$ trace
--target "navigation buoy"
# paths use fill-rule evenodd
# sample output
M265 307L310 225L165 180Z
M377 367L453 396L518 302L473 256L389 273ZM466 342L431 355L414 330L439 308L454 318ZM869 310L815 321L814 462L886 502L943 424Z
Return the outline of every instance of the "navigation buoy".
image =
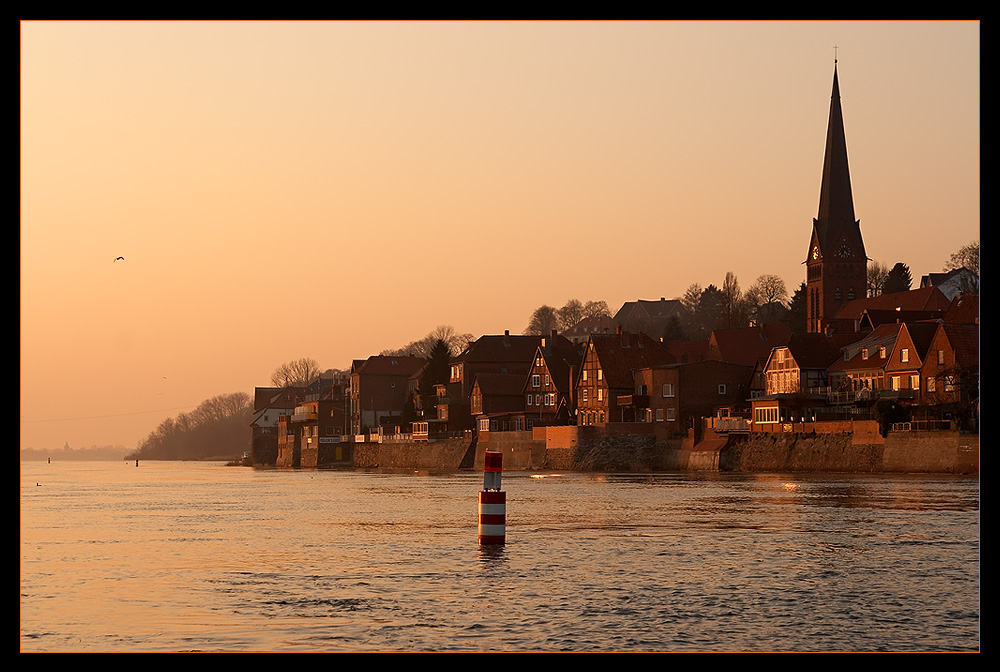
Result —
M502 469L502 453L487 450L485 454L484 481L484 488L479 494L479 525L478 536L480 545L496 545L505 543L505 509L506 499L505 492L501 489Z

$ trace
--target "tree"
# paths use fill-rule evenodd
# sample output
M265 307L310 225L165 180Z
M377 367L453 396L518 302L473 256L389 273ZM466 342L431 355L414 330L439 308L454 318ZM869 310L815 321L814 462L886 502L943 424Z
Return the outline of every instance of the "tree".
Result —
M867 276L867 298L873 298L883 294L886 281L889 273L889 269L887 265L881 262L877 262L873 261L868 263L866 272Z
M894 265L886 277L886 281L882 293L887 294L909 291L912 284L912 280L909 268L901 262Z
M303 358L279 365L272 374L270 380L274 387L303 387L319 376L321 370L317 362L310 358Z
M552 331L558 329L558 317L556 309L547 305L543 305L536 309L533 313L525 330L525 334L532 335L548 335Z
M746 326L749 322L748 307L740 288L736 275L731 272L727 272L721 294L721 301L720 305L724 326L730 328Z
M751 309L751 313L758 323L772 324L780 320L787 310L785 304L788 299L786 287L782 277L771 274L766 274L758 277L754 283L747 291L745 299Z
M789 301L788 310L783 319L789 326L792 332L797 334L806 333L807 329L807 288L806 283L802 282Z
M557 311L558 329L562 331L568 330L580 322L584 317L584 304L576 299L570 299L564 306Z
M944 269L946 271L964 268L971 272L974 277L962 287L962 291L966 293L978 293L979 288L980 266L980 245L978 240L965 245L956 252L952 254Z
M584 304L583 311L583 317L611 317L611 312L607 303L601 299L597 301L589 301Z
M457 355L468 346L469 342L473 340L473 336L468 333L458 333L451 325L442 325L437 327L421 339L412 342L403 347L383 350L380 354L386 356L402 356L409 355L428 359L438 340L445 342L451 355Z
M435 386L447 383L450 377L450 370L451 352L446 342L442 339L438 339L431 350L427 365L423 369L419 379L419 392L422 402L422 408L426 410L434 407Z
M691 338L698 333L698 325L697 320L702 292L701 286L697 283L694 283L689 286L680 300L684 310L684 327L688 338Z

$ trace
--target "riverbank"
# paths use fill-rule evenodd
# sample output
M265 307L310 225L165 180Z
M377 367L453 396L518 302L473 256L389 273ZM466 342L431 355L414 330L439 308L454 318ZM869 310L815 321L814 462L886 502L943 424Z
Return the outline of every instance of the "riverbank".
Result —
M891 432L883 438L873 423L838 423L830 428L816 423L780 433L717 433L709 431L697 437L692 433L680 439L657 440L650 434L620 431L595 431L591 428L564 427L536 428L531 432L481 433L475 440L470 436L433 442L411 440L407 437L384 437L381 442L352 443L350 459L345 459L341 466L388 470L482 470L486 450L503 453L504 470L548 470L630 472L663 471L806 472L854 473L933 473L979 475L979 435L945 431L911 432Z

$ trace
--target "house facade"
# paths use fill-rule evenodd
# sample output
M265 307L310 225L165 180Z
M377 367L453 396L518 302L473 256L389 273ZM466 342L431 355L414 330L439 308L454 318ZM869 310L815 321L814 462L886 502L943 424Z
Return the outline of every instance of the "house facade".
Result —
M427 361L422 358L409 356L389 356L377 355L353 363L350 375L350 409L351 413L350 433L354 435L377 431L382 424L394 420L401 421L408 401L412 396L413 381Z
M653 434L661 440L684 434L698 423L700 418L717 416L720 410L743 406L748 402L748 384L754 367L712 360L661 365L634 370L635 402L639 410L636 420L652 424Z
M665 364L674 363L674 358L661 342L641 333L620 331L613 334L593 334L588 341L576 382L577 425L591 425L602 426L612 422L636 422L639 408L634 399L634 370Z

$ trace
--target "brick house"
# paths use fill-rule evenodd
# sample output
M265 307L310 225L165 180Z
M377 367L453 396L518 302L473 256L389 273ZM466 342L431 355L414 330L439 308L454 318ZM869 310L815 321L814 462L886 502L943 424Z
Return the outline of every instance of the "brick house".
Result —
M876 401L888 386L886 368L900 331L900 323L886 323L879 326L866 335L842 348L842 355L828 367L827 372L830 387L838 402L843 403L867 403Z
M887 387L901 398L916 404L921 404L922 371L931 343L938 326L938 322L903 322L899 328L899 333L886 366Z
M929 346L921 371L925 403L935 405L977 405L979 400L980 340L979 324L959 324L943 322L938 324Z
M516 375L522 382L530 367L535 353L544 337L535 335L513 335L506 330L503 335L484 335L472 342L458 355L452 358L450 376L445 401L439 400L439 404L446 404L450 431L474 429L474 423L471 407L471 397L476 378L479 374L486 373Z
M576 383L577 424L603 426L611 422L635 422L638 409L634 399L634 370L665 364L674 364L674 358L661 342L641 333L632 333L623 330L613 334L592 334L588 341Z
M470 397L470 412L476 421L479 431L520 431L525 429L525 407L522 392L524 382L523 375L483 372L477 374Z
M525 430L537 425L575 424L575 377L581 366L585 345L576 343L552 333L539 344L528 372L521 385L522 409L526 417Z
M721 409L742 406L747 402L748 391L747 386L753 367L712 360L661 365L634 370L635 400L640 409L636 420L652 423L654 436L663 439L685 433L689 429L696 426L701 417L715 417Z
M364 360L355 360L350 372L351 434L377 431L383 423L401 419L412 392L413 381L427 362L423 358L411 356L393 356L377 355Z

